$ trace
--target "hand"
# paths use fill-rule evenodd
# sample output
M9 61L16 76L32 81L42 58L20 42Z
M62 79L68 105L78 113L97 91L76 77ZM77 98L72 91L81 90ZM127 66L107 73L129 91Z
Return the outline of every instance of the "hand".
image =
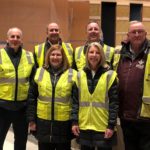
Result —
M72 127L72 131L75 136L79 136L80 131L79 130L79 126L77 125L73 125Z
M109 139L107 138L111 138L114 132L114 130L110 129L106 129L105 133L104 138Z
M32 121L33 122L29 122L29 130L32 131L36 131L36 123Z

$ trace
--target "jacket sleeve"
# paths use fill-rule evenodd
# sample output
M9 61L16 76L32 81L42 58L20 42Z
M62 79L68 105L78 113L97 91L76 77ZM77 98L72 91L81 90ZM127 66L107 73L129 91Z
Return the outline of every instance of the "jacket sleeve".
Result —
M36 122L36 118L37 104L38 91L38 87L36 83L35 84L34 80L32 80L31 84L30 84L28 96L27 107L27 119L29 122L32 121Z
M108 124L108 128L110 129L114 129L114 128L116 125L118 112L119 106L118 90L118 83L116 78L115 80L110 88L108 92L109 102L109 113Z
M79 105L79 98L78 94L79 96L78 92L78 88L76 84L76 83L73 84L72 93L72 109L71 116L72 124L78 124L78 119Z

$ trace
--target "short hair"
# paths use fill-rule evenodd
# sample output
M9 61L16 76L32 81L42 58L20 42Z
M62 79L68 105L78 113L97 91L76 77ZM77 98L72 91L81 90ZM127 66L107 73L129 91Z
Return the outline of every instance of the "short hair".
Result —
M99 50L101 57L101 59L99 63L99 66L101 66L105 68L106 66L106 61L105 56L102 45L101 45L97 42L93 42L89 44L87 48L86 55L86 67L90 68L88 60L88 53L90 49L93 45L95 47Z
M99 22L95 20L91 20L87 23L86 29L87 29L88 25L92 23L96 23L99 27L100 34L100 38L103 42L104 37L103 36L103 32L101 28L101 26Z
M53 45L48 49L48 50L45 57L45 62L43 66L46 70L49 66L51 66L51 64L49 62L50 57L51 53L55 50L60 50L62 54L62 64L63 70L67 70L69 67L69 63L65 53L63 47L57 44Z
M46 33L48 30L49 25L54 24L55 24L59 27L58 23L54 22L50 22L52 23L47 24L46 29Z
M128 31L129 31L131 25L138 24L142 24L144 28L144 26L142 22L137 20L134 20L129 22L129 26Z
M7 37L9 37L9 36L13 29L14 30L18 30L20 33L22 38L23 35L22 30L20 28L16 27L12 27L11 29L10 27L7 33Z

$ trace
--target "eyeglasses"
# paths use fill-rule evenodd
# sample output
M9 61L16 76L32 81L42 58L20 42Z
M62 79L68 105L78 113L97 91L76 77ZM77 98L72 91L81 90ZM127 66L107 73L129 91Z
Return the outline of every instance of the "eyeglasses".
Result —
M141 34L145 33L145 30L133 30L129 32L129 33L133 34L138 34L136 33Z

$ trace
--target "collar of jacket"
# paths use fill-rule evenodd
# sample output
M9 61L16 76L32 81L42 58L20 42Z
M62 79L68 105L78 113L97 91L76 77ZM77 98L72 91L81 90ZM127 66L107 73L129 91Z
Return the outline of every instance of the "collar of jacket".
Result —
M127 57L131 57L130 46L130 42L126 43L122 43L121 55L126 57L127 55ZM147 50L150 50L150 41L149 41L146 39L143 44L142 43L141 49L137 56L137 57L143 53L147 53Z
M87 48L90 43L91 42L87 41L86 42L84 46L84 54L86 54L86 52ZM104 44L102 40L100 38L99 41L96 41L101 45L102 45L103 48Z
M9 56L14 56L12 57L19 56L20 56L22 51L22 47L21 46L19 47L17 52L15 52L15 50L13 48L9 47L8 43L5 48L5 49Z
M52 43L47 39L49 38L46 38L45 45L48 45L50 48L52 45ZM59 38L58 43L60 45L62 45L62 40L63 39Z
M105 68L101 66L100 65L96 72L94 78L96 77L97 79L97 75L99 78L100 75L109 70L110 69ZM85 66L83 69L84 71L87 75L88 76L92 78L92 76L91 69Z

